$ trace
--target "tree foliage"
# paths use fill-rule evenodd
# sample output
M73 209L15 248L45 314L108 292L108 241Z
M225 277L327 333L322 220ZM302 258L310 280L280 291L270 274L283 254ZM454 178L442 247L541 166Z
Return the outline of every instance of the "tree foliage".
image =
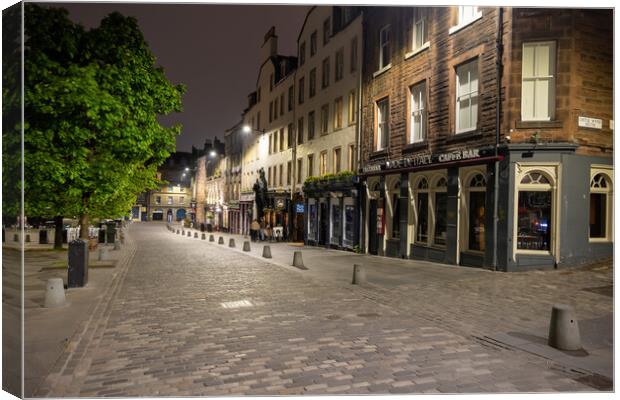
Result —
M169 83L162 68L155 67L155 60L134 18L114 13L102 20L99 27L87 30L69 20L66 10L26 3L25 26L25 125L24 129L25 189L25 209L27 215L79 215L84 223L91 217L114 217L127 213L139 193L157 187L156 170L175 149L175 137L181 127L164 127L157 120L157 116L181 110L181 97L185 87Z

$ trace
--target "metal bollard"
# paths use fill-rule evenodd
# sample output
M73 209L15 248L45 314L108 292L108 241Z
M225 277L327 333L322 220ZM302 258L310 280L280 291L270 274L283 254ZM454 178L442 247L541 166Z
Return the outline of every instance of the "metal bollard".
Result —
M18 234L14 234L14 241L17 242L19 241L19 236Z
M215 238L214 240L214 235L210 234L212 235L209 235L209 242L214 242Z
M25 241L26 243L30 243L31 242L30 235L28 232L25 237Z
M206 235L207 234L203 233L201 235L201 240L205 240L206 239Z
M121 247L120 240L118 239L114 241L114 250L120 250Z
M188 231L187 234L188 237L191 237L191 231Z
M360 285L361 284L365 284L366 282L366 274L365 270L361 265L355 264L354 263L353 270L353 275L352 284Z
M218 240L218 244L224 244L224 239L221 235Z
M549 346L562 350L578 350L582 348L578 323L573 309L571 306L562 304L555 304L552 308L548 341Z
M194 232L194 238L198 238L198 232Z
M235 242L234 238L230 238L229 241L229 247L231 248L235 248Z
M272 258L270 247L269 245L264 245L262 257L265 258Z
M178 228L176 231L177 234L180 234L180 230Z
M251 250L250 246L250 242L248 241L244 241L243 247L243 251L246 252L250 252Z

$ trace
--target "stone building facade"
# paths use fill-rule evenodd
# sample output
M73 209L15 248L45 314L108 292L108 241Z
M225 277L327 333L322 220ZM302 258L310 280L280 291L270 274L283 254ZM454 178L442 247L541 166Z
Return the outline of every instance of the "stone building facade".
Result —
M368 253L403 258L421 259L510 271L536 267L579 263L595 256L610 256L613 247L611 205L613 195L612 140L612 19L610 10L580 10L457 7L365 8L362 90L362 247ZM571 209L590 209L589 213L573 213Z
M306 244L348 249L353 250L358 244L359 203L355 175L358 165L358 152L357 139L359 135L359 105L361 66L362 21L361 8L346 6L311 7L306 17L298 38L298 65L296 76L298 97L295 111L297 131L296 163L297 183L304 183L298 202L304 205L296 210L297 225L302 227Z

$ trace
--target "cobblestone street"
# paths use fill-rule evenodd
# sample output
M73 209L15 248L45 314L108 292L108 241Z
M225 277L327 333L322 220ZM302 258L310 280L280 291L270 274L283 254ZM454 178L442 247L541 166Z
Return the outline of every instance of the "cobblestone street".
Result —
M571 296L564 288L577 289L584 272L558 271L509 274L475 271L464 280L445 282L446 269L435 267L444 278L433 283L431 274L426 281L390 289L375 284L359 287L329 279L321 279L297 269L273 264L214 243L170 233L163 224L143 223L129 226L127 260L118 266L118 279L110 284L107 300L97 305L89 321L71 343L35 396L158 396L344 394L520 392L597 391L577 372L557 365L536 355L492 343L491 336L529 325L538 330L545 317L539 308L522 305L556 301L543 295L556 290ZM590 318L605 316L613 310L611 297L588 291L579 292L583 311ZM591 287L607 284L612 280L611 267L587 272L592 278ZM548 288L550 274L555 274L556 288ZM511 280L513 291L503 290Z

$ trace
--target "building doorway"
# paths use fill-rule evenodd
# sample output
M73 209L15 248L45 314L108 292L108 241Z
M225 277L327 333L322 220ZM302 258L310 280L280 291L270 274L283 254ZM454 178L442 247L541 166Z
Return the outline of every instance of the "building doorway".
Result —
M377 227L377 199L371 199L369 203L369 215L368 219L369 223L368 233L367 234L369 239L368 244L368 253L375 255L377 255L378 242Z

